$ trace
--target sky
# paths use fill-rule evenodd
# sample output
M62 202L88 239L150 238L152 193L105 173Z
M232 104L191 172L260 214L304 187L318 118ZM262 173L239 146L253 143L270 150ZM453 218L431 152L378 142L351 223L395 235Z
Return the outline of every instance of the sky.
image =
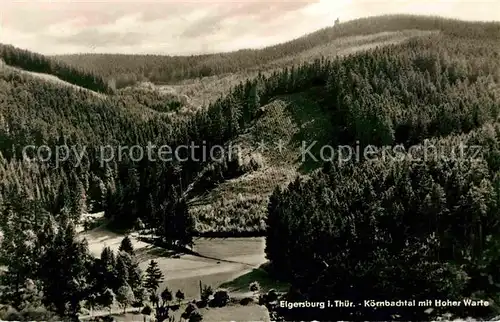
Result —
M182 55L231 51L246 48L259 48L284 42L333 24L337 16L341 22L362 17L386 14L403 13L435 15L471 20L500 21L500 0L384 0L283 0L279 1L267 0L182 0L85 0L26 0L22 1L0 0L0 43L5 43L49 55L71 53L114 53Z

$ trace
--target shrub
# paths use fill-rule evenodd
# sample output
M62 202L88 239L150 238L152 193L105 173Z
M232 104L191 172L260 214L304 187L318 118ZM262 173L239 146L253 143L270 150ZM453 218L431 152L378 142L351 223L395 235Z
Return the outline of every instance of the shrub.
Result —
M143 302L141 301L137 301L137 298L136 301L135 301L130 305L134 308L138 308L143 307Z
M202 288L201 296L201 300L204 302L208 303L209 300L211 295L213 295L213 290L211 286L209 285L204 285Z
M149 301L154 305L157 307L159 304L159 298L158 294L154 293L151 293L149 297Z
M267 294L262 294L259 296L258 303L260 305L267 305L269 301L268 302L268 298Z
M217 290L214 294L213 303L213 305L218 307L222 307L226 306L230 299L228 291L223 289L219 289L221 290Z
M248 305L254 301L254 299L249 297L247 297L242 299L241 298L240 305L246 306L247 305Z
M257 281L253 281L255 282L250 283L249 288L250 291L255 293L259 292L261 288L259 283Z
M251 155L247 156L242 160L242 164L240 166L241 171L245 173L248 172L255 171L259 169L264 167L264 163L262 155L259 153L252 153Z
M186 308L184 312L182 313L181 317L185 320L191 319L190 318L192 313L196 311L197 311L197 306L195 304L191 303L189 303Z
M196 303L193 303L199 308L204 308L209 304L207 303L209 302L205 301L199 300L201 301L196 301Z
M139 218L138 217L134 225L134 227L135 229L141 231L145 229L145 225L141 219Z
M14 321L21 321L23 318L21 313L11 306L6 306L5 308L4 306L0 312L0 318L1 320Z
M142 304L145 299L146 301L146 290L144 287L140 286L141 287L136 287L135 291L134 289L134 294L136 302L136 303L140 303L142 307Z
M141 310L141 314L148 316L151 315L152 311L153 312L152 308L148 305L147 305Z
M186 308L184 313L185 313L189 316L190 314L196 310L197 310L197 306L195 304L191 303L189 303Z
M274 302L278 300L278 295L276 291L277 290L272 289L268 291L267 296L267 300L269 303Z
M196 310L192 312L189 317L189 322L198 322L203 320L201 313L197 310Z

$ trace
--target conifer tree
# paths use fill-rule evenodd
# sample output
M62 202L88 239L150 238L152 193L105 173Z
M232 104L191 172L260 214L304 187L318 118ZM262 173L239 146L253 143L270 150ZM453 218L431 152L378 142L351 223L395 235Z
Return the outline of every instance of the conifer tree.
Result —
M164 287L166 288L161 292L160 296L163 302L163 305L164 307L166 303L167 305L173 298L172 293L168 287Z
M151 260L145 272L146 274L144 286L151 292L149 293L155 293L157 290L159 286L163 281L163 274L159 268L158 266L158 262Z
M179 289L176 293L175 296L178 302L178 304L185 299L185 296L183 292Z
M126 282L128 285L129 277L129 273L131 269L132 264L132 260L129 254L125 252L119 252L117 257L116 266L117 277L120 279L120 285L124 285Z
M134 255L134 248L131 239L129 235L127 235L127 236L123 238L119 247L119 251L122 251L127 253L131 255Z
M76 240L74 228L71 224L68 224L60 228L54 240L54 244L49 246L45 254L41 260L42 267L41 278L44 288L44 299L46 304L54 306L58 315L63 316L69 315L74 317L80 309L80 303L84 298L88 285L86 279L88 275L87 267L88 256L86 244Z

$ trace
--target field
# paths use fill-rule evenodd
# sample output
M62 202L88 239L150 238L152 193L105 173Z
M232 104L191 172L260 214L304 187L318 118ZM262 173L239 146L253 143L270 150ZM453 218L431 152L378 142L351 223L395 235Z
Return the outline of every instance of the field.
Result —
M132 238L141 267L145 271L149 261L153 259L158 262L166 280L160 285L160 290L167 286L174 291L181 289L185 294L187 298L199 298L199 283L210 285L215 288L224 283L237 278L259 268L266 261L264 252L265 242L264 238L229 238L221 239L199 238L195 240L193 250L200 256L182 254L176 259L166 250L138 240L137 235L133 233ZM110 231L101 226L93 230L82 233L81 237L87 239L90 251L94 256L98 257L104 247L108 247L117 252L120 243L124 236Z
M160 286L160 290L167 287L174 292L179 289L183 291L187 299L199 299L200 294L199 283L211 286L215 289L222 285L228 289L232 298L240 299L252 295L248 290L249 283L257 280L261 283L263 291L274 288L268 275L261 267L266 261L264 252L265 242L263 237L251 238L196 238L193 249L198 255L179 254L178 258L166 250L138 240L138 234L134 232L131 236L141 268L145 270L149 261L153 259L158 262L165 279ZM254 304L243 306L235 304L222 308L205 308L200 310L205 321L269 321L269 315L265 307ZM80 236L87 240L90 252L95 256L99 256L104 247L109 247L116 252L124 235L112 232L102 226L89 231L81 232ZM126 314L112 314L117 321L142 321L144 316L130 312ZM121 312L117 306L113 306L113 313ZM181 308L176 314L178 320L184 308ZM105 314L109 311L94 311L94 314Z

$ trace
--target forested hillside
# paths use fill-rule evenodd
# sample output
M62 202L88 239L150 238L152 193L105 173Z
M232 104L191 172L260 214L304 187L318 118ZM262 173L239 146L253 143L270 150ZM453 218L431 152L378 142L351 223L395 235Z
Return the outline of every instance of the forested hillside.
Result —
M336 147L349 144L362 150L369 144L381 147L401 144L407 147L421 143L423 139L470 131L486 123L495 121L499 114L499 48L495 41L486 42L472 39L466 42L459 38L444 36L433 36L413 40L403 45L395 45L331 61L318 62L283 71L264 87L276 86L272 93L278 96L267 105L263 105L263 114L234 141L252 151L263 139L269 151L261 151L261 168L241 178L223 183L206 197L193 199L193 213L204 219L201 230L224 232L244 230L264 231L265 225L260 222L266 218L267 198L274 186L288 183L291 176L305 173L322 166L321 147L325 145ZM302 145L306 147L317 141L311 150L314 157L307 156L303 161ZM276 155L275 146L281 140L286 151ZM218 180L231 179L230 175L219 175ZM334 161L340 157L335 154Z
M100 96L55 84L6 68L0 69L0 226L2 233L0 264L8 269L1 277L0 303L10 304L13 317L46 319L54 313L61 317L76 317L83 302L106 306L110 290L116 293L128 287L138 300L145 292L133 256L121 254L119 261L106 250L99 260L90 257L85 244L75 240L75 227L82 213L104 211L114 229L149 228L165 248L189 246L197 233L255 233L267 235L267 255L274 270L294 286L287 298L312 300L337 299L463 298L476 296L498 303L498 193L498 120L500 104L500 25L410 16L394 16L356 20L285 44L261 50L206 56L209 62L194 58L106 56L106 64L79 66L87 70L102 70L102 79L123 74L164 82L202 75L199 68L208 68L207 75L252 68L260 63L295 54L340 36L403 29L441 30L437 33L335 59L319 59L244 80L227 94L187 117L175 118L176 100L139 88L128 88L111 95ZM450 148L460 141L484 147L480 161L431 159L418 162L398 160L327 162L318 144L307 161L300 158L301 143L316 140L331 146L411 146L429 139ZM331 319L332 315L349 319L422 319L422 312L408 308L375 310L360 307L355 310L276 310L289 319ZM259 185L267 189L257 198L237 197L239 201L191 211L195 200L229 183L229 189L256 188L251 176L265 181ZM159 160L157 148L152 159L129 151L167 145L173 150L190 145L204 146L208 150L218 145L228 147L230 143L242 145L244 159L216 154L218 161L207 159L202 150L180 149L175 159ZM58 73L55 61L9 47L1 47L19 60L5 59L11 65L47 73ZM255 153L256 143L266 139L272 145L276 139L283 139L287 154ZM494 313L494 305L489 308L455 313L487 316ZM146 62L161 71L157 76L143 74ZM274 187L288 184L293 176L308 174L294 181L285 189L278 189L267 199ZM83 79L75 68L67 70L76 79ZM110 63L109 57L124 58L124 62Z
M71 65L91 70L98 70L102 76L116 81L117 88L133 84L138 81L148 80L155 83L172 83L180 80L241 71L255 68L270 62L287 57L291 57L314 47L328 43L336 39L344 37L373 34L382 32L408 30L414 29L423 31L438 30L450 35L462 36L466 33L474 38L495 37L500 37L500 29L497 25L466 22L438 17L428 17L405 15L388 15L390 16L358 19L327 28L288 42L262 49L250 50L241 50L236 52L204 55L182 56L137 55L93 54L63 55L55 57Z
M275 189L268 206L266 252L277 275L292 283L292 290L282 299L290 301L324 301L331 298L351 300L354 306L334 309L274 308L277 313L288 320L314 319L379 320L427 320L446 313L456 317L472 316L486 318L498 315L499 291L499 183L499 130L500 86L498 37L478 40L465 33L459 36L446 36L410 41L406 45L389 47L350 57L333 64L323 96L334 111L334 144L358 144L362 152L370 144L373 152L358 159L354 157L341 163L335 158L309 179L298 178L285 189ZM370 306L377 301L424 300L448 299L461 301L465 298L489 301L487 306L438 307L431 304L423 307L388 305ZM410 147L421 143L420 149L410 151Z
M56 76L69 83L83 87L92 90L105 93L112 93L115 89L115 85L110 82L92 69L83 69L79 67L72 67L66 64L47 57L43 55L20 49L10 45L0 44L0 59L8 65L20 68L34 72L50 74Z

